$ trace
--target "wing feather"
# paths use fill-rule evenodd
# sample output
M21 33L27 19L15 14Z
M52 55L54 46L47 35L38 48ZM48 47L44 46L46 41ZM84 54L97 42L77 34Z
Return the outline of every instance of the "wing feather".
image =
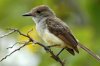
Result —
M63 23L64 22L57 18L48 18L46 21L47 27L49 30L49 31L62 40L67 44L69 44L67 45L71 47L77 52L79 52L77 48L77 44L78 44L76 40L70 31L68 27L69 26L67 26ZM68 48L69 48L69 47L68 46Z

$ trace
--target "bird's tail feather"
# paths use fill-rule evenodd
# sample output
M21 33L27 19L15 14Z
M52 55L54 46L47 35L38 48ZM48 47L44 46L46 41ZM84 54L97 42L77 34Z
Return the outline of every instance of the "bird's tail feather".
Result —
M73 49L67 48L66 49L70 54L75 55L75 53Z
M77 45L88 53L93 57L99 61L100 61L100 56L98 55L97 55L89 49L80 43Z

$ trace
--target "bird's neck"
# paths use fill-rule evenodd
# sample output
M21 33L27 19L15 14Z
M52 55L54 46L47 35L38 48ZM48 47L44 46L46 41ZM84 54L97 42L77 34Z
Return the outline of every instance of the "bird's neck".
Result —
M32 18L36 24L36 29L40 36L42 36L44 33L44 31L46 27L46 21L44 21L48 18L46 17L36 18L34 17Z
M37 24L38 23L43 19L45 18L42 17L38 17L40 18L36 17L32 17L33 21Z
M36 29L40 36L43 36L44 32L47 27L46 26L46 19L50 18L50 15L49 17L45 17L41 18L43 17L39 18L32 18L36 24Z

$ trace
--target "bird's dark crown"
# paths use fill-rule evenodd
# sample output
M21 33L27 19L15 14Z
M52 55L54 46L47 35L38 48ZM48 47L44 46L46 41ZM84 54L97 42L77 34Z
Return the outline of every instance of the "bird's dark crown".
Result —
M53 11L47 6L45 5L42 5L38 6L32 9L31 12L31 13L36 15L37 14L47 16L54 15Z

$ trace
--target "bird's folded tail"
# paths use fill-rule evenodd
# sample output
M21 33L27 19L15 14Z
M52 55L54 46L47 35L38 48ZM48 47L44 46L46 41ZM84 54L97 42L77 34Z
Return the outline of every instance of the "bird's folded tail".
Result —
M77 45L88 53L93 57L99 61L100 61L100 56L98 55L97 55L89 49L80 43Z
M75 55L75 53L73 49L67 48L66 49L70 54Z

